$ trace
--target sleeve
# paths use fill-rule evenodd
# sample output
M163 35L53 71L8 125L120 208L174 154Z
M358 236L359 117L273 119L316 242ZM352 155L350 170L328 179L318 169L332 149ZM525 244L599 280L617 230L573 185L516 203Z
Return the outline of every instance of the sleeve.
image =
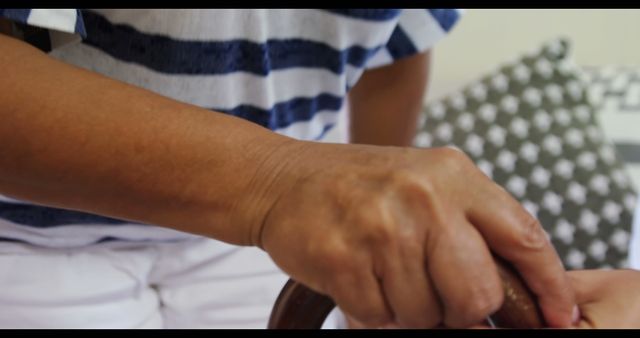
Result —
M29 32L42 31L48 32L47 37L51 50L60 46L86 37L86 33L81 11L78 9L0 9L0 17L15 22L18 26L23 28L20 34L27 40Z
M366 68L370 69L388 65L402 58L423 52L430 49L440 40L448 34L459 20L463 11L459 9L403 9L399 17L396 25L386 45L375 54L371 58L367 63Z

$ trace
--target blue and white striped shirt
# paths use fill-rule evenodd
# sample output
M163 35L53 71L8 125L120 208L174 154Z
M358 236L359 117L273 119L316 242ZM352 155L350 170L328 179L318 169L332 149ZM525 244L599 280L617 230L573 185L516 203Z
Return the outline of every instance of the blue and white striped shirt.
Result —
M126 9L86 10L64 9L0 9L0 16L21 23L48 29L53 50L49 54L58 59L161 94L177 100L246 119L284 135L303 140L322 140L328 130L336 125L346 95L365 70L390 64L397 60L429 49L449 31L459 18L459 11L450 9L327 9L150 9L138 10ZM0 238L54 247L85 245L110 239L131 240L166 240L182 237L178 232L151 226L134 224L96 215L35 205L0 196Z

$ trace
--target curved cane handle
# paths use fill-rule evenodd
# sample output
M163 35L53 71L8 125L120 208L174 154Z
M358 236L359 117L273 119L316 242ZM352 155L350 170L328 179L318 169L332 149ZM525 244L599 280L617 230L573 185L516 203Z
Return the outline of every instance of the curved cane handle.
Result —
M290 279L283 288L274 305L268 325L268 329L320 329L326 318L335 306L333 300L327 296L318 293L295 281ZM508 328L540 328L544 327L543 317L534 296L513 268L501 259L496 258L497 265L499 274L502 280L505 294L503 306L490 317L497 327Z

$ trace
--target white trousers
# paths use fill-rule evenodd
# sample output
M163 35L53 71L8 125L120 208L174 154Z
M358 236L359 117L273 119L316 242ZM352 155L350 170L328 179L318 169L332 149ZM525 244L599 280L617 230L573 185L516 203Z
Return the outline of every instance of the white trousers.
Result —
M256 248L238 247L214 240L197 237L175 243L142 244L115 242L71 249L52 249L11 242L0 242L0 328L265 328L275 299L288 278L271 260L266 253ZM640 270L640 198L633 225L629 259L631 268ZM346 327L344 317L335 310L325 323L324 328Z
M139 244L113 242L77 249L50 249L15 243L0 242L0 328L265 328L275 299L288 277L277 268L266 253L256 248L236 247L217 241L201 238L196 238L177 243Z

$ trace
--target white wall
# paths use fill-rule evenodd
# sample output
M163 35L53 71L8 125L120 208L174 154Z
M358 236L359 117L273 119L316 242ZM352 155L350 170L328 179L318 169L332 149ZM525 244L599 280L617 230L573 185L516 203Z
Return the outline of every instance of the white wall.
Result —
M575 60L580 65L596 66L609 64L618 65L640 65L640 10L532 10L520 9L510 10L488 9L484 10L466 9L462 18L450 34L435 47L431 84L427 99L437 98L464 85L498 66L501 62L515 60L524 52L534 50L542 43L550 39L561 36L569 37L572 41Z

